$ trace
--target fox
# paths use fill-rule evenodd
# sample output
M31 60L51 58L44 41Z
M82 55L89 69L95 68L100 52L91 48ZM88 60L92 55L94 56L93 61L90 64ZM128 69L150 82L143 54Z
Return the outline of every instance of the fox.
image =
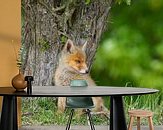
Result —
M56 87L57 86L70 86L70 81L72 80L79 79L86 80L88 86L96 86L95 82L94 81L88 73L88 68L86 62L86 52L87 42L85 43L81 46L76 46L73 42L72 40L68 39L63 48L60 55L59 60L58 66L57 66L54 77ZM104 105L104 101L103 101L102 97L92 97L93 102L95 107L94 107L93 111L99 112L102 111L107 111L107 109ZM64 113L66 106L66 97L60 97L59 96L57 106L58 104L58 112Z

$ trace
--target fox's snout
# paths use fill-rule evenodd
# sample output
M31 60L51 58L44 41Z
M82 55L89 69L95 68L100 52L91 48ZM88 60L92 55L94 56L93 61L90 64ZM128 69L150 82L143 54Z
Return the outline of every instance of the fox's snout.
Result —
M88 68L87 67L85 68L80 70L79 72L85 74L83 73L88 73Z

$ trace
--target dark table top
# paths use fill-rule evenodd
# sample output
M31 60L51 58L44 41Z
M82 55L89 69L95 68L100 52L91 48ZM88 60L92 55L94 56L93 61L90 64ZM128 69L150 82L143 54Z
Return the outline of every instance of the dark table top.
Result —
M75 97L82 96L118 96L133 95L137 95L150 94L158 92L158 90L156 89L145 88L131 87L120 87L102 86L96 86L82 87L78 87L60 86L33 86L32 94L27 94L26 90L22 92L18 92L12 87L0 87L0 96L5 96L10 95L24 97L60 97L77 96Z

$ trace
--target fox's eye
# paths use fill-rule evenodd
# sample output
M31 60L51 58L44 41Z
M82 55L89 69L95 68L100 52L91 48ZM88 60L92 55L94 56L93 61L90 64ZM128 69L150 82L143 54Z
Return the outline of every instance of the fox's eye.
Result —
M75 60L76 63L80 64L82 62L79 60Z

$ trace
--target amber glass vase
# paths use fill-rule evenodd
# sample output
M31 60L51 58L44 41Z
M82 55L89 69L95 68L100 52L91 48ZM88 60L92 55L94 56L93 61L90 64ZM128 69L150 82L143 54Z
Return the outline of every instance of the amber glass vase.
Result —
M27 86L27 84L24 78L24 76L19 69L19 73L15 76L13 77L12 81L12 85L16 90L17 91L24 91L24 90Z

